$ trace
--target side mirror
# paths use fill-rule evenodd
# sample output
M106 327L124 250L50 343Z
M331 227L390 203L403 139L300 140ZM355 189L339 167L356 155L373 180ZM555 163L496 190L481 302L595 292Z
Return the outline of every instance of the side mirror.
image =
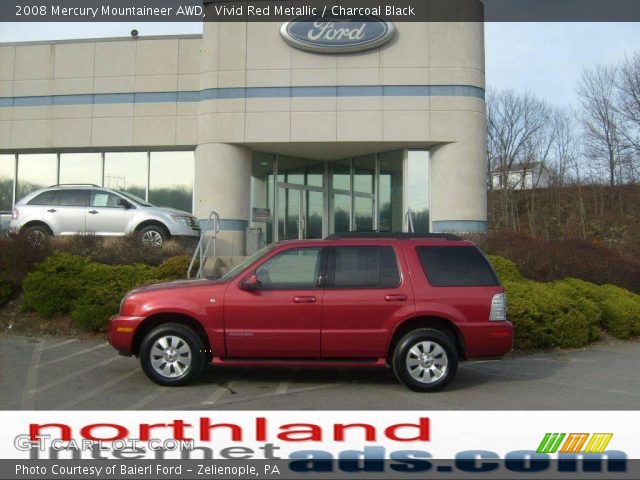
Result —
M258 279L257 275L252 274L240 283L240 289L248 291L254 291L262 289L262 283Z
M124 199L119 199L117 203L118 203L118 205L123 207L126 209L130 209L132 206L132 204L128 201Z

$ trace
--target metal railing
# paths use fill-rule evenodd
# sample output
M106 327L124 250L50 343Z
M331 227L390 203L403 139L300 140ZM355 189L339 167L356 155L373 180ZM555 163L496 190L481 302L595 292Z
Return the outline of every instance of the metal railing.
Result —
M415 232L413 220L413 214L411 209L408 209L406 213L407 221L408 233L413 233Z
M187 278L192 278L191 275L196 259L199 259L198 271L197 272L195 278L202 278L203 276L205 263L211 246L213 243L213 255L215 258L216 246L216 238L219 231L220 217L216 211L211 211L211 212L207 220L201 233L199 241L190 263L187 274ZM209 231L214 232L210 235L207 235ZM206 236L208 239L205 243Z

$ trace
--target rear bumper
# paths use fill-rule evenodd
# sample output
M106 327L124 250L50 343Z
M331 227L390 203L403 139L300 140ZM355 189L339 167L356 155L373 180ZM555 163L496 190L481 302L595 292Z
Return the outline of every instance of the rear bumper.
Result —
M513 346L514 334L513 325L507 321L500 322L472 323L459 327L464 337L466 358L491 357L497 357L502 356L512 350Z
M137 327L141 324L145 317L137 317L116 315L111 317L108 323L108 341L115 349L122 353L129 354L133 353L133 340Z

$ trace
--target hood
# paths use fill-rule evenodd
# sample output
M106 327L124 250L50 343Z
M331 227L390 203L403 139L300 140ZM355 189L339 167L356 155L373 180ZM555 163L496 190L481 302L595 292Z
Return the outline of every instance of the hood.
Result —
M194 217L194 215L185 211L182 211L174 208L168 207L158 206L154 206L156 207L153 207L172 214L177 214L192 217ZM146 207L149 208L153 208L151 207Z
M186 288L199 287L199 286L208 285L222 284L221 280L211 280L207 278L198 279L182 280L148 285L140 287L129 292L128 295L139 293L162 290Z

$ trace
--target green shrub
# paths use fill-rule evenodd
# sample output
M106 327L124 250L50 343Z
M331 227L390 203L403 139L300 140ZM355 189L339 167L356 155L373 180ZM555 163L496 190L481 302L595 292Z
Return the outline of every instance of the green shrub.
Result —
M93 287L87 290L77 301L70 315L81 330L95 331L100 331L105 329L107 320L118 311L119 303L122 297L115 295L113 289L103 286L101 287Z
M85 269L90 263L88 259L63 253L54 253L43 262L37 265L35 270L27 275L23 282L24 300L23 307L27 310L34 310L40 315L46 317L68 313L73 306L76 300L84 291L86 286L82 275Z
M615 337L621 339L626 339L632 336L636 336L640 335L640 296L619 287L611 285L605 285L600 288L606 293L606 298L600 303L602 310L602 322L605 328Z
M23 282L25 308L36 311L42 316L48 316L70 314L80 328L88 330L100 330L104 328L109 317L117 312L119 303L126 291L146 283L155 278L155 269L147 265L136 264L132 265L107 265L93 262L88 259L64 253L56 253L37 266L35 271L29 274Z
M191 261L191 257L184 255L168 258L160 265L156 268L155 273L157 278L169 280L173 280L186 279L189 265ZM199 266L197 260L193 270L195 272Z
M569 278L565 280L551 283L551 286L562 295L564 304L568 311L574 310L582 314L587 321L589 325L587 333L587 343L599 340L602 336L602 311L601 307L595 298L583 294ZM599 290L598 286L584 282Z
M504 284L507 295L509 317L515 328L515 348L530 349L546 349L556 347L569 348L581 347L598 338L600 333L598 327L584 314L592 311L593 305L589 304L579 305L563 287L556 284L547 284L526 280L521 281L506 281Z
M5 281L1 280L0 281L0 306L2 306L9 301L13 293L13 288L11 284Z
M499 277L502 282L509 281L521 281L525 280L525 279L520 272L516 266L512 261L500 256L490 255L488 258Z

